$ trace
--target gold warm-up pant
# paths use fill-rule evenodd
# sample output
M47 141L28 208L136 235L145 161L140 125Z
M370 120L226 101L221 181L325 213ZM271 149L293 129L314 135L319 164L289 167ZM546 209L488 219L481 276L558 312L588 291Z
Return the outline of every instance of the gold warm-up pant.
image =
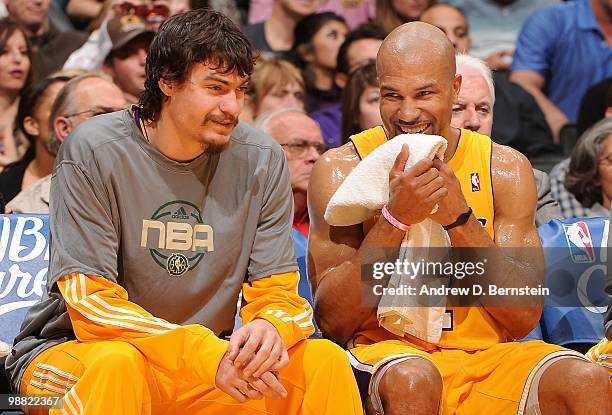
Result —
M208 415L253 414L302 414L323 415L362 414L362 407L356 383L348 360L343 350L327 340L307 340L298 343L289 350L290 363L279 372L280 380L288 392L288 398L253 400L241 404L212 385L188 383L178 371L170 377L152 366L137 349L126 342L116 341L83 342L71 341L49 348L37 356L28 366L21 380L21 394L59 394L64 396L62 409L50 409L49 414L127 415L136 414L204 414ZM46 413L48 409L28 409L28 414ZM175 352L160 349L159 353Z

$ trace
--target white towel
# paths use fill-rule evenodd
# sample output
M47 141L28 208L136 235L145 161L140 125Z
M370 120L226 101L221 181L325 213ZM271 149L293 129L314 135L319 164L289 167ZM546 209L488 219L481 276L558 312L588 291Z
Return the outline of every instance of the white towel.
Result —
M432 159L436 157L443 159L447 144L443 137L423 134L402 134L380 146L362 160L347 177L332 197L326 209L325 219L332 226L346 226L361 223L379 213L389 198L389 173L403 145L408 144L411 153L404 169L408 169L424 158ZM445 310L445 303L435 307L419 307L418 297L383 295L380 301L377 314L380 325L396 335L410 334L430 343L438 344L442 332ZM450 240L445 230L438 224L429 218L420 223L413 225L402 242L399 255L400 262L404 260L418 262L421 257L428 261L441 260L441 250L430 253L428 247L450 247ZM390 277L388 287L395 287L404 285L436 287L444 285L445 281L433 276L418 276L413 280L406 274L395 274ZM425 248L414 251L414 247ZM435 254L438 258L430 258Z

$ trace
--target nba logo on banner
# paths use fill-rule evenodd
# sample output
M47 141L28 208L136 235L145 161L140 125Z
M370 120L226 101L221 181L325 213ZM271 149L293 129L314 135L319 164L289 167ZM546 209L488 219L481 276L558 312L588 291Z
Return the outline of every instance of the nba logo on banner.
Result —
M563 224L565 234L573 263L591 263L595 261L595 255L591 237L588 226L585 222L580 221L572 224Z
M480 190L480 182L478 173L471 173L470 176L472 192L475 192Z

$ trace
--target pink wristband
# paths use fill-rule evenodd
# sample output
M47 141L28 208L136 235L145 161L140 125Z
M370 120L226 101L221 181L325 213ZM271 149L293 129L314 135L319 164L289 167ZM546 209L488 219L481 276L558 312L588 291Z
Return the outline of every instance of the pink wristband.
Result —
M382 214L387 221L393 226L405 232L408 232L410 228L410 225L407 225L399 221L393 217L387 209L387 208L386 204L382 209Z

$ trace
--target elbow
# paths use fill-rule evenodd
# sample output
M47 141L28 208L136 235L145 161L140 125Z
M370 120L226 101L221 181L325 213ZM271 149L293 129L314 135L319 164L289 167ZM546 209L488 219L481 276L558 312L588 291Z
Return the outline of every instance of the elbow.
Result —
M507 329L512 338L517 339L517 340L522 339L528 335L538 324L541 316L542 307L535 307L527 310L521 310L516 313L518 318L510 325L512 326Z
M319 328L323 334L324 337L340 345L344 345L353 337L354 329L350 323L341 321L339 317L338 313L322 313L317 307L315 310L315 317Z

